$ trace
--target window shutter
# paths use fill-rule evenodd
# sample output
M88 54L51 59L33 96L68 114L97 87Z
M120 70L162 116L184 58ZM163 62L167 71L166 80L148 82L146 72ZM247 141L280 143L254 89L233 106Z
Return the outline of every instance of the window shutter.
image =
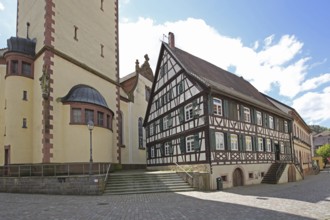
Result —
M163 130L163 118L161 118L160 120L159 118L159 122L160 132L164 131Z
M251 122L252 124L256 124L257 123L256 120L256 113L255 109L251 108Z
M240 151L245 151L244 147L245 149L245 142L244 144L245 140L245 135L241 134L243 135L239 135L239 146L240 150L239 148Z
M230 135L231 134L227 133L227 146L226 150L231 150L231 144Z
M196 112L197 105L198 106L197 100L196 98L193 102L193 117L196 118L200 115L198 114L200 113Z
M180 140L180 149L181 153L186 153L186 152L185 137L181 137Z
M169 100L172 100L173 96L173 92L171 88L169 91Z
M210 147L211 151L215 151L216 147L215 132L215 130L210 130Z
M147 158L148 160L151 156L150 154L151 148L151 147L147 147Z
M264 115L264 127L268 128L268 116L265 112L263 115Z
M168 127L172 127L173 125L173 120L170 114L166 117L168 117Z
M239 110L240 114L240 121L244 121L244 106L243 105L239 105L240 110L239 108L240 112Z
M161 150L161 156L164 157L165 153L165 148L164 150L165 147L163 142L161 145L160 152Z
M229 117L229 108L228 110L229 106L228 100L223 100L223 107L224 117L227 118Z
M194 151L199 151L200 149L200 148L199 133L198 133L194 135Z
M208 97L208 109L209 107L208 111L210 115L214 114L213 109L213 98L210 94Z
M173 155L174 151L174 147L173 147L171 142L169 142L169 154L172 155Z
M257 150L257 138L258 137L254 136L252 138L252 151L256 152Z
M184 117L184 107L181 107L179 110L179 119L180 123L183 123L185 118Z

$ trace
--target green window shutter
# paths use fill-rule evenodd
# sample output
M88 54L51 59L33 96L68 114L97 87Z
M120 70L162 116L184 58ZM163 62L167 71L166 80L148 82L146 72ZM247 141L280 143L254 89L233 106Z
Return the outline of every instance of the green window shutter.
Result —
M268 116L265 112L263 115L264 117L264 127L268 128Z
M181 153L186 153L186 152L185 137L181 137L180 140L180 149Z
M251 108L251 124L256 124L256 113L255 109Z
M198 105L197 100L196 98L193 102L193 117L196 118L199 116L196 111L197 105Z
M174 151L174 146L173 148L171 141L169 144L169 154L172 155L173 155Z
M168 127L172 127L173 125L173 120L170 114L167 116L168 122Z
M243 105L239 105L240 110L239 108L240 112L239 110L240 114L240 121L244 121L244 106Z
M215 130L210 130L210 147L211 151L215 151L216 147L215 132Z
M159 118L159 122L160 132L164 131L163 130L163 118L161 118L160 120Z
M208 97L209 98L208 101L208 111L210 115L214 114L213 111L213 98L210 94Z
M180 123L183 123L185 121L184 112L184 107L181 107L179 110L179 119Z
M229 117L229 105L228 100L223 100L223 107L224 117L227 118Z
M227 146L226 150L231 150L231 144L230 135L228 132L226 135L227 139L226 137L227 141Z
M169 94L169 100L172 100L173 96L173 92L172 89L170 89Z
M244 151L245 149L244 148L244 144L245 140L244 142L245 136L243 134L241 135L239 135L239 149L240 151Z
M194 151L199 151L200 149L200 148L199 133L198 133L194 135Z
M254 136L252 138L252 151L255 151L253 152L257 151L257 138L258 137Z
M165 147L163 142L161 145L160 152L161 150L161 156L164 157L165 155Z

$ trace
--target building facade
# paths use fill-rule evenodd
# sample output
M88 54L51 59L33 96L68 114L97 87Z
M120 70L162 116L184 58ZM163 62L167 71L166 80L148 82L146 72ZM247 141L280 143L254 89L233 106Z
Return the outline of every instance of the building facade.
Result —
M90 136L86 125L89 120L94 121L93 138L93 162L120 163L121 158L118 129L118 118L120 111L120 92L118 50L118 0L101 1L97 0L87 1L74 0L70 1L49 0L43 1L29 1L17 0L17 35L8 40L8 48L0 50L0 147L0 163L5 165L14 164L47 163L79 163L88 162L90 157Z
M282 111L275 106L244 79L211 64L176 47L175 44L174 35L169 33L169 43L162 43L149 103L144 124L147 132L147 169L172 169L177 165L188 171L207 173L209 177L209 189L216 189L216 178L221 177L223 181L224 187L228 187L260 183L273 163L284 163L286 168L284 172L288 182L288 169L292 166L293 152L290 134L291 116Z

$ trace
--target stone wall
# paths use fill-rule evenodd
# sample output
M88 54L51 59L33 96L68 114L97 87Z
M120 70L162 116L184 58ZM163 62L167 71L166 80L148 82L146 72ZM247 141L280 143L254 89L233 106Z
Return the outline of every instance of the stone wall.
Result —
M93 176L78 176L38 177L4 177L0 178L0 192L17 193L58 194L67 195L99 195L103 193L104 185L104 175L95 175Z

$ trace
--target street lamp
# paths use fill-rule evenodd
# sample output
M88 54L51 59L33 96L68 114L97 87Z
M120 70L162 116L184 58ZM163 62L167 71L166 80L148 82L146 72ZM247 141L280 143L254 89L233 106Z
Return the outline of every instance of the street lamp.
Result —
M93 162L92 153L92 131L94 127L94 124L92 120L89 120L87 124L87 126L90 132L90 154L89 169L89 175L92 175L92 166Z

